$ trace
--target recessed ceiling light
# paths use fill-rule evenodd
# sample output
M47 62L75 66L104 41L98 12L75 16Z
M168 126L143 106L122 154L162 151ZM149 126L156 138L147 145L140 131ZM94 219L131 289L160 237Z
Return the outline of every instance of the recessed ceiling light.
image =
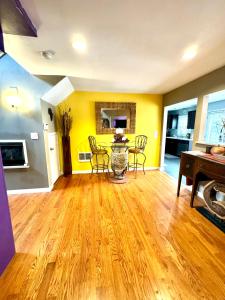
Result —
M41 54L44 58L49 60L53 58L55 54L55 51L51 50L44 50L46 51L41 51Z
M185 50L182 58L187 61L192 59L197 55L198 47L195 45L194 45L190 47Z
M76 51L77 49L77 52L81 53L85 53L87 49L87 46L86 41L84 37L80 35L77 35L74 40L72 44L73 47Z

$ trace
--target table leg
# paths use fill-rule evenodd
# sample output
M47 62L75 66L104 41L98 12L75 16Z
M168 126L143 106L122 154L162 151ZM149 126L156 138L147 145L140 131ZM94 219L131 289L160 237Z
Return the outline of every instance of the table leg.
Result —
M180 192L180 188L181 184L182 176L181 172L179 172L178 182L177 193L177 197L179 197Z
M197 176L194 176L193 181L192 191L191 196L190 207L194 208L193 207L194 200L198 185L198 181Z

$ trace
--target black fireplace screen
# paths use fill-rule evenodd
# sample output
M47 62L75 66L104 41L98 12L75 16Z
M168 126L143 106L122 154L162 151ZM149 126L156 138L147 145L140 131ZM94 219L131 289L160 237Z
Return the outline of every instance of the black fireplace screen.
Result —
M0 146L3 162L3 166L23 166L25 163L24 151L22 142L8 142L1 143L0 141Z

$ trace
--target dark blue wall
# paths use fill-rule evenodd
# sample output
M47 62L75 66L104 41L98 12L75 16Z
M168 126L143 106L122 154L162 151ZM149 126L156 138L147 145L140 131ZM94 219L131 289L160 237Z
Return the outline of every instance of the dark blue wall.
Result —
M29 169L21 169L5 170L6 184L9 190L21 189L40 188L48 187L48 181L47 170L44 146L43 127L41 109L41 96L49 90L52 86L44 81L32 75L18 64L9 56L5 55L0 61L0 134L0 139L25 139L26 141L28 153ZM22 104L17 109L13 109L7 104L5 94L10 87L17 87ZM39 140L31 140L30 135L31 132L38 132L39 136Z

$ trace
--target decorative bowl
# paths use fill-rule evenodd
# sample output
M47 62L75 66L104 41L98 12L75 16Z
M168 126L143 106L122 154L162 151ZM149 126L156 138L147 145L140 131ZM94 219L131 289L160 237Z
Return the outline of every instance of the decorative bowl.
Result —
M212 155L224 155L225 153L225 148L221 146L216 146L212 147L210 151Z

